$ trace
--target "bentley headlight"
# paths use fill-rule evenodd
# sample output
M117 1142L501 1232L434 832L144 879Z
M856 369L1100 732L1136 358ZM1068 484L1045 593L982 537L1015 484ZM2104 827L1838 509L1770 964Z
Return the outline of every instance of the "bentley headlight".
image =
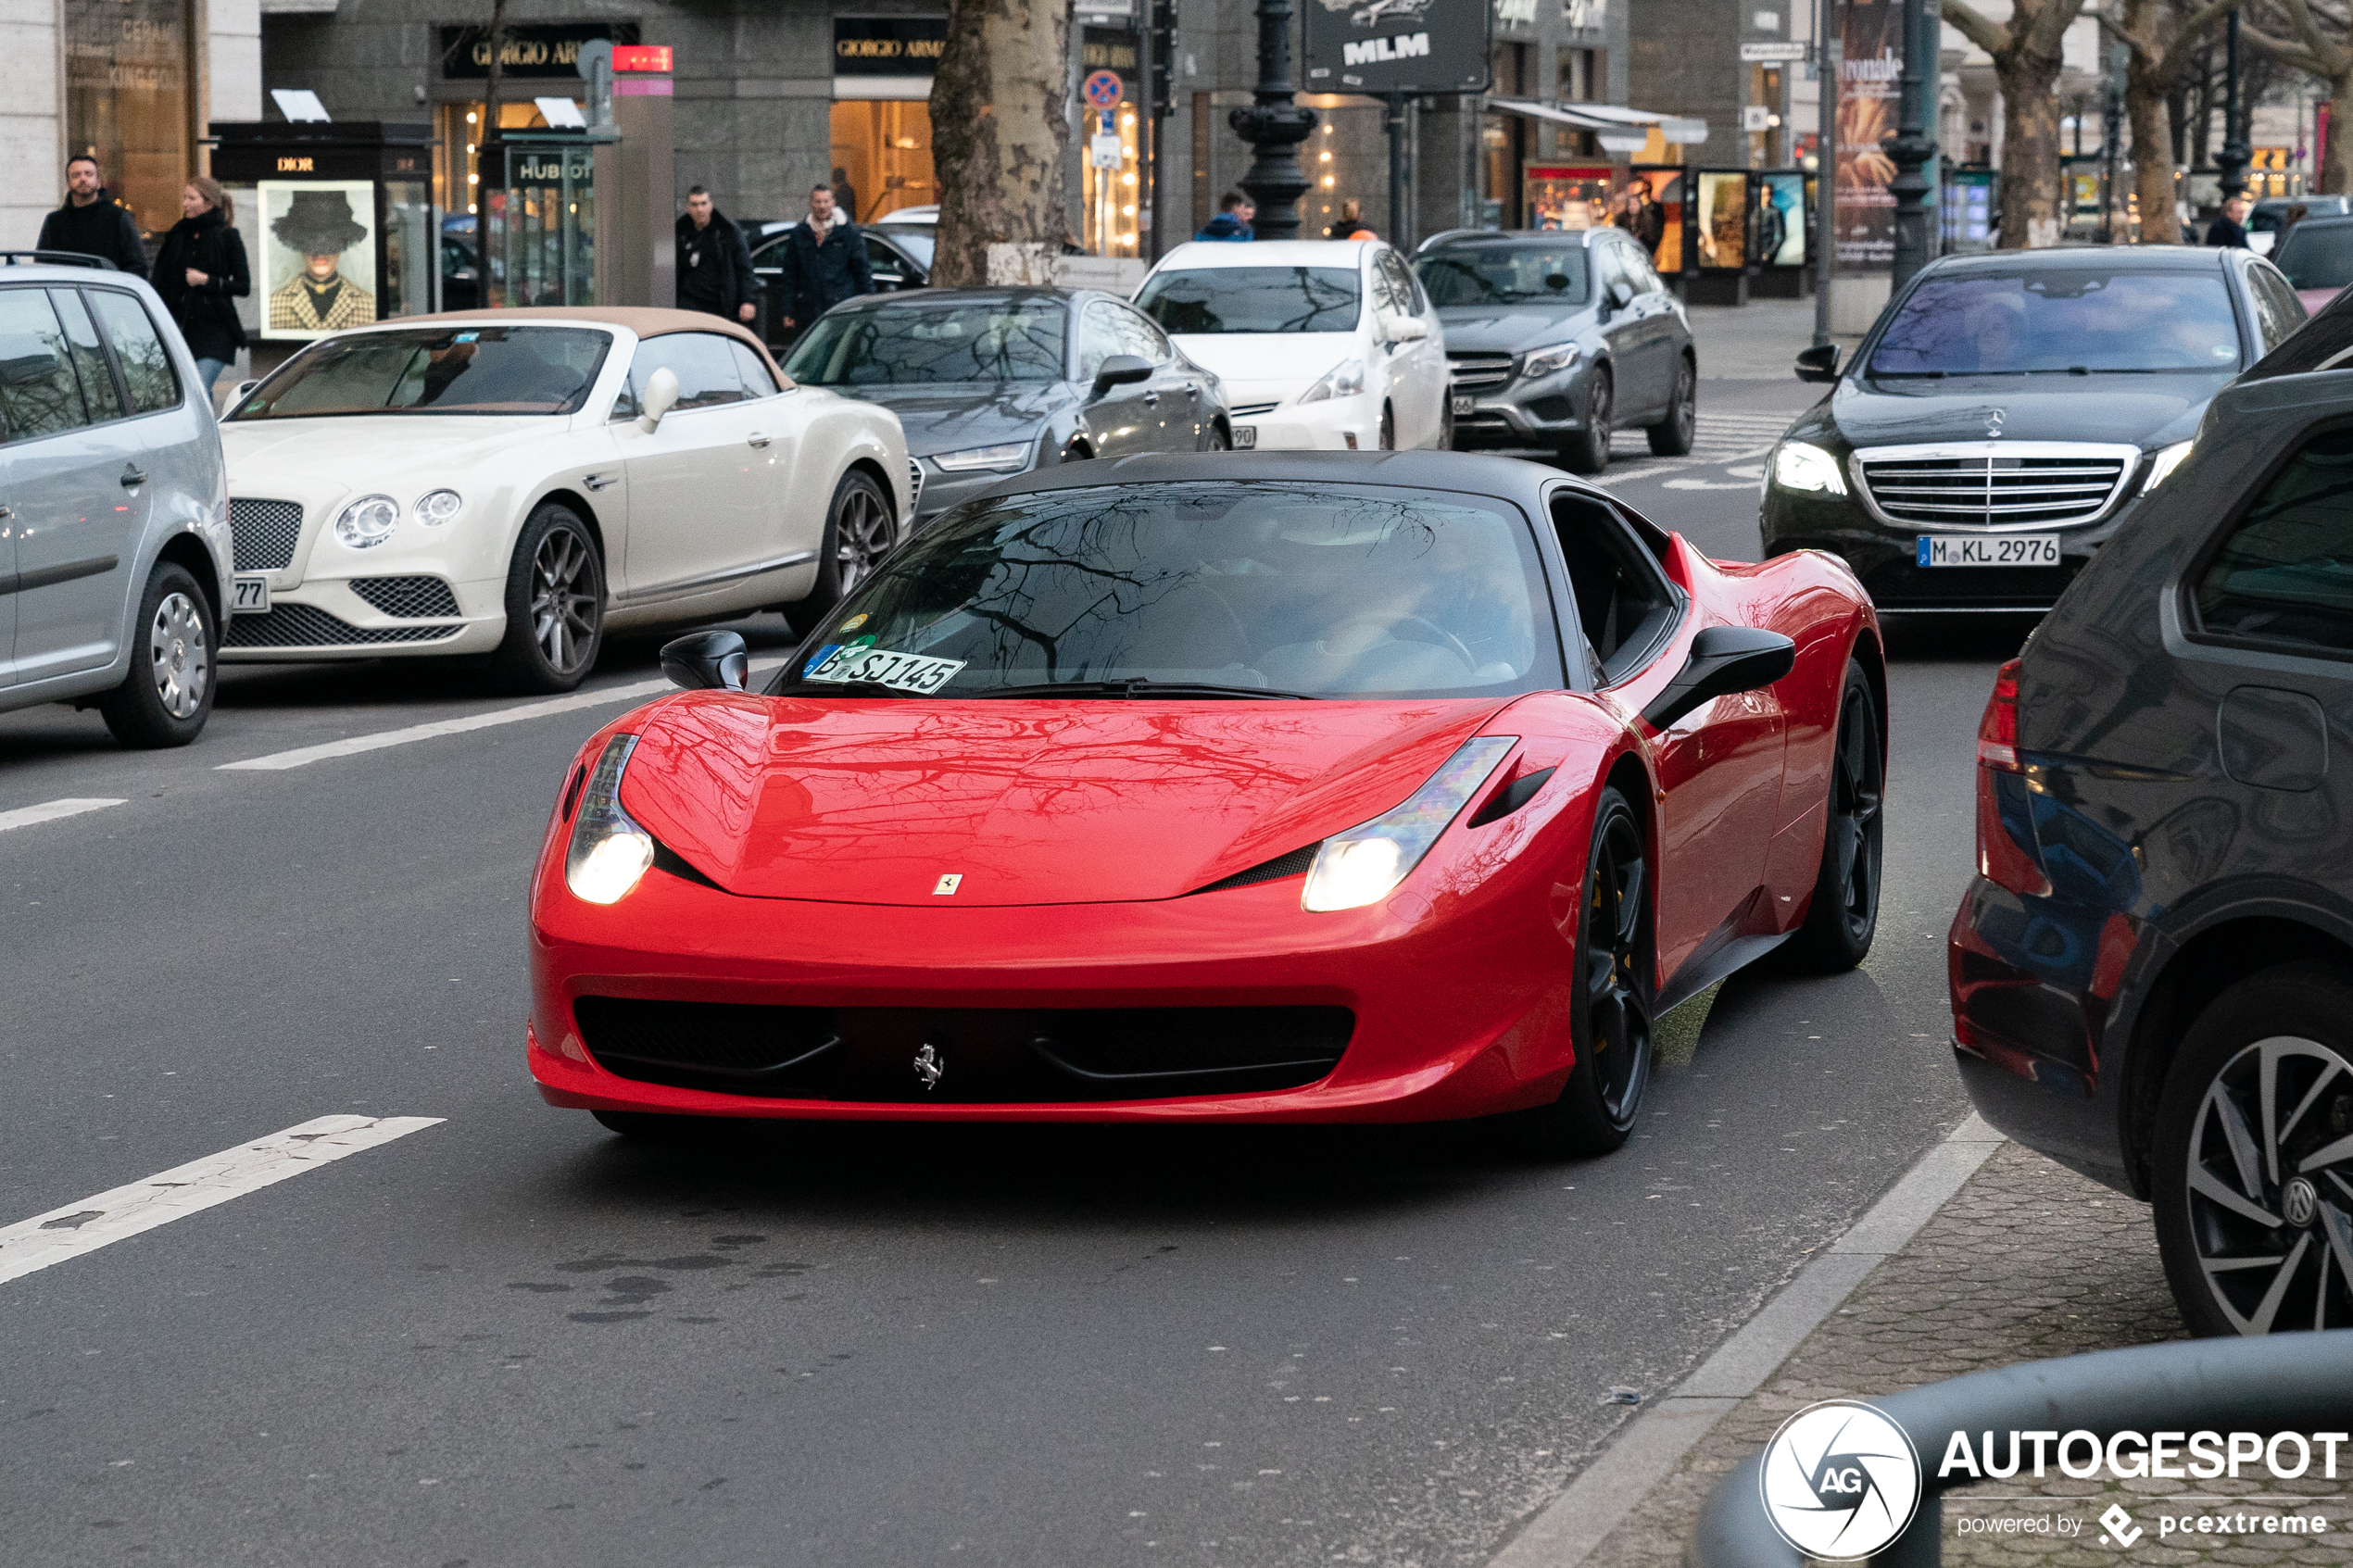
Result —
M2155 454L2149 475L2140 493L2145 495L2155 490L2191 452L2195 442L2185 440L2161 448Z
M453 490L438 489L421 496L414 505L414 515L420 523L430 527L442 525L453 520L462 508L462 498Z
M934 456L930 460L944 472L1021 470L1026 467L1031 454L1031 446L1026 443L1013 443L965 449Z
M1520 374L1525 378L1531 379L1550 375L1573 366L1579 358L1580 351L1577 345L1564 345L1529 353L1523 364Z
M1775 483L1784 489L1844 496L1848 493L1837 461L1831 454L1816 446L1797 442L1784 442L1774 450L1772 472Z
M381 544L391 535L399 521L400 512L396 504L389 495L372 495L355 500L346 507L334 521L334 533L340 542L353 549L367 549Z
M1365 387L1365 367L1362 361L1353 358L1344 360L1328 370L1298 397L1297 403L1305 404L1360 395Z
M1302 897L1303 909L1318 912L1361 908L1385 897L1415 869L1442 833L1517 743L1517 736L1480 736L1466 741L1406 802L1378 818L1325 840L1311 867Z
M566 884L574 896L591 904L610 905L633 890L654 861L656 845L651 835L623 810L617 798L622 777L639 737L626 734L613 736L607 744L582 796L566 857Z

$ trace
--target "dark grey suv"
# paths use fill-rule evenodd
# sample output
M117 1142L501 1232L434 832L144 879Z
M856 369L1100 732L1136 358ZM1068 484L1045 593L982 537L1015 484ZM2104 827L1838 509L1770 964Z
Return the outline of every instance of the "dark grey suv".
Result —
M2141 504L2133 523L2092 558L1997 683L1980 729L1977 867L1950 932L1949 959L1957 1062L1986 1119L2020 1142L2154 1203L2159 1248L2185 1320L2203 1334L2353 1326L2353 304L2342 298L2211 401L2186 457Z
M1554 447L1572 472L1594 473L1605 469L1614 428L1643 427L1654 454L1680 457L1692 448L1697 358L1681 304L1665 286L1641 245L1617 228L1577 232L1450 231L1423 243L1413 262L1441 319L1452 378L1453 447Z
M35 264L0 270L0 710L60 700L98 708L115 736L131 746L181 746L195 738L210 711L232 558L224 466L215 421L185 345L146 282L117 272Z

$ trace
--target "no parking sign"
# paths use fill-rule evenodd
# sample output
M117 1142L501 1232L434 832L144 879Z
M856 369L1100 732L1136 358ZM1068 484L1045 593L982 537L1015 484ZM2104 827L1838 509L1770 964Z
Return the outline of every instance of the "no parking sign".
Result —
M1108 110L1117 106L1124 98L1124 86L1120 77L1115 72L1106 69L1093 72L1087 77L1082 85L1082 94L1088 105L1097 109Z

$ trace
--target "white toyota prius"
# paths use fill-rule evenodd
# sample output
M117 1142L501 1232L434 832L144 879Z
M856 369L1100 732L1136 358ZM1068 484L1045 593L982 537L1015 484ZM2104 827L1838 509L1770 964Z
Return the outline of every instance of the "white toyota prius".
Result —
M790 383L751 332L711 316L675 310L573 307L471 312L398 320L317 340L240 396L222 421L234 558L233 609L220 656L229 662L488 654L508 684L527 691L567 691L588 673L604 631L779 609L800 630L811 628L910 526L919 486L897 417L886 408Z
M1195 241L1176 246L1154 267L1136 296L1137 307L1157 322L1189 359L1220 377L1229 402L1233 445L1238 448L1379 449L1446 447L1451 438L1450 370L1438 313L1413 271L1390 246L1377 241L1277 241L1241 243Z

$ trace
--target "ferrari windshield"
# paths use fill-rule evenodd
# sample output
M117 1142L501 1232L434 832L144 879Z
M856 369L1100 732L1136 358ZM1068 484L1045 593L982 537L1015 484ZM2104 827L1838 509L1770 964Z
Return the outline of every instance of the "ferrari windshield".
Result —
M1353 697L1488 696L1563 685L1556 632L1528 521L1506 503L1390 488L1229 482L1092 487L1029 495L949 513L878 570L779 677L774 692L944 697L1073 695Z
M2013 273L1965 272L1927 280L1907 296L1876 345L1868 373L1882 377L2235 370L2242 345L2222 270L2104 271L2071 266Z
M363 414L568 414L579 411L597 378L611 339L605 332L563 326L450 326L349 334L320 341L296 357L242 402L230 417L235 420Z
M1353 332L1360 316L1360 279L1355 268L1232 266L1156 272L1137 296L1136 306L1171 334L1312 333Z
M1066 377L1064 352L1067 313L1059 299L935 300L916 298L826 315L807 333L783 368L794 382L817 386L875 385L969 382L1060 382Z

